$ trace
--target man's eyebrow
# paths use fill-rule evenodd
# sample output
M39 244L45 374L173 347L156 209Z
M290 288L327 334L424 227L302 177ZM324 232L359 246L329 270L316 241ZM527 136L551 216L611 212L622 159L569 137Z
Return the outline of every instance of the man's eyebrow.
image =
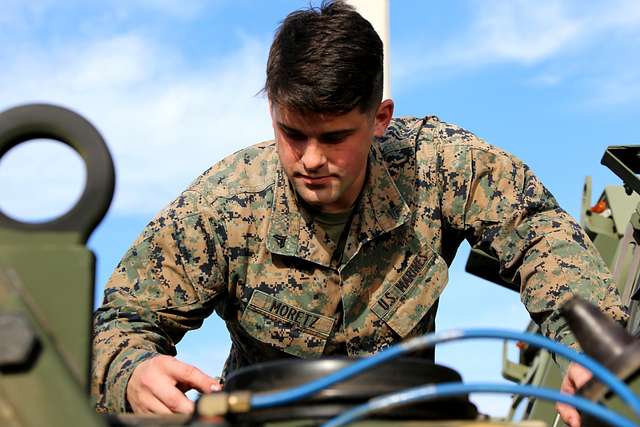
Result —
M357 128L346 128L344 129L340 129L333 131L323 133L319 136L322 138L342 136L348 135L353 133L357 131ZM281 122L277 122L278 127L287 133L294 134L299 134L304 135L303 131L288 126Z
M358 130L354 128L345 128L347 129L342 129L334 131L323 133L319 136L322 138L342 137L345 136L350 135L356 132Z
M278 126L279 127L284 131L287 133L296 134L303 134L303 132L297 129L293 128L290 127L281 122L277 122Z

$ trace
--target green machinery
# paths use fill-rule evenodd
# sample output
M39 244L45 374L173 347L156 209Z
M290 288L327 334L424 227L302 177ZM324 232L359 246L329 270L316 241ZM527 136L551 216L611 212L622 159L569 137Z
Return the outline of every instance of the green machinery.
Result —
M18 222L0 212L0 426L68 426L71 419L77 425L96 425L96 417L87 404L91 338L91 326L95 257L84 245L90 234L106 213L112 198L114 183L113 163L102 138L92 125L71 111L46 105L35 105L11 109L0 116L0 157L17 144L36 138L51 138L67 144L80 153L87 166L87 182L80 200L68 213L50 222L34 224Z
M76 114L63 108L46 105L31 105L12 109L0 114L0 157L17 144L36 138L50 138L67 144L80 154L87 166L87 182L80 200L68 213L47 223L27 224L13 220L0 211L0 427L64 426L170 425L213 426L231 425L225 419L187 416L148 418L126 415L102 416L95 412L88 396L91 324L95 257L85 246L88 237L107 211L113 194L114 182L113 165L104 141L92 125ZM637 337L639 332L640 312L638 308L638 277L640 273L640 251L636 250L640 239L640 183L635 174L640 172L639 147L609 147L603 161L623 179L625 187L607 187L595 208L590 208L591 188L589 180L585 186L583 225L613 270L625 302L632 308L628 330ZM400 422L368 421L356 425L453 426L550 426L556 424L554 406L542 401L515 399L513 409L524 421L478 419L462 421L404 421ZM559 386L560 372L547 352L524 348L518 362L504 361L504 376L516 382L554 387ZM469 270L488 279L501 282L491 265L496 262L484 254L473 251L468 264ZM619 401L600 390L600 399L621 413L631 416ZM297 421L287 421L268 425L310 425ZM633 382L634 391L640 390L640 379Z

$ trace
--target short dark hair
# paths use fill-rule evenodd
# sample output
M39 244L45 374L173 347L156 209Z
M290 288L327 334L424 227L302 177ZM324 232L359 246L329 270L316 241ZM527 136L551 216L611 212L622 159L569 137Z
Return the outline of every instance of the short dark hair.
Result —
M367 112L376 107L382 99L383 79L383 44L372 25L350 6L341 1L324 1L319 8L312 7L293 12L286 17L277 30L269 53L266 82L264 89L272 103L303 113L343 114L357 108L362 112Z

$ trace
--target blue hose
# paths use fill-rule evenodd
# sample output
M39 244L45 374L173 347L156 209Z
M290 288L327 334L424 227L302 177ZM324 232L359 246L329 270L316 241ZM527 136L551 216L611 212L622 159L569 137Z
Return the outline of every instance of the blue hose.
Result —
M307 397L334 384L348 379L370 368L402 355L421 349L431 347L439 343L448 342L466 339L485 338L511 339L525 342L549 350L583 366L592 372L594 376L618 394L632 409L640 417L640 399L620 380L594 360L567 347L539 335L506 330L492 329L465 329L447 331L421 336L393 346L369 357L357 361L346 367L327 376L287 390L277 392L256 394L251 399L251 408L258 409L279 406Z
M626 427L638 427L635 423L610 410L600 406L584 398L560 393L556 391L537 387L516 385L476 383L472 384L452 383L444 383L417 387L403 391L382 396L375 398L364 404L357 406L330 420L320 427L340 427L351 423L371 413L419 401L426 401L445 397L475 393L503 393L525 395L568 404L613 426Z

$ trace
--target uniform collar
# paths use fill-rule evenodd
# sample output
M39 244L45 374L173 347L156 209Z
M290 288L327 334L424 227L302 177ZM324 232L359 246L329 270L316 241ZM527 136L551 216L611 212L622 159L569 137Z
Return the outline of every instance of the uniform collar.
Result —
M359 204L356 208L343 259L347 260L354 256L362 244L396 228L408 221L411 216L411 211L396 186L384 162L378 142L374 141L368 157L368 165L369 169ZM281 166L277 167L272 214L266 244L270 251L277 254L296 257L325 266L330 266L334 245L327 243L322 228L314 226L307 216L300 208L287 176Z

